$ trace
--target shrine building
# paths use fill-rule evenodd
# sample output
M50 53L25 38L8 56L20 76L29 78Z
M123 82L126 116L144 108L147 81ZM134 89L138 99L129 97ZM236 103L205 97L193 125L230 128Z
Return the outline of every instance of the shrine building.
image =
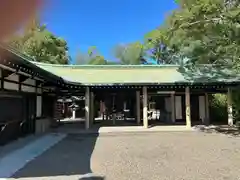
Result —
M232 99L231 98L232 91L238 89L240 84L240 75L233 72L229 68L221 66L205 65L199 65L194 67L183 65L62 65L48 64L35 62L29 57L20 53L14 49L4 45L0 45L0 56L0 104L1 108L0 115L0 145L19 137L34 133L42 128L57 127L61 119L80 119L85 129L90 129L96 124L117 126L121 124L134 125L142 126L148 128L153 125L159 126L164 125L185 125L187 128L197 124L210 124L217 120L212 117L209 107L210 95L217 93L227 93L227 105L228 117L222 121L229 125L233 125Z

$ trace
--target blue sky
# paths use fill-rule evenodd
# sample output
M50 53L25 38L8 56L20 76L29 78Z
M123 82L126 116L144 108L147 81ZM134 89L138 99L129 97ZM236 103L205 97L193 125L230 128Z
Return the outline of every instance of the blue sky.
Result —
M98 49L106 58L113 59L113 55L112 51L114 46L118 44L142 40L145 33L149 32L160 25L164 20L164 19L169 12L177 7L173 0L51 0L51 4L47 4L41 11L42 21L47 24L48 29L57 35L64 38L68 43L70 49L70 53L74 59L77 50L86 51L89 46L97 46Z

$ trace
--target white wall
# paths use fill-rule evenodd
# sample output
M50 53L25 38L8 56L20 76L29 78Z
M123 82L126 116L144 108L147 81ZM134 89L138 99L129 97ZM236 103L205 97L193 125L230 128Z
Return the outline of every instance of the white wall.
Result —
M21 85L21 87L22 91L27 92L35 92L36 90L35 91L35 87L31 87L36 85L36 81L34 79L30 79L30 78L26 80L23 82L24 84L33 85L31 86Z
M19 85L15 83L9 82L4 81L4 89L14 90L18 91L19 87ZM19 82L19 75L15 74L11 74L11 75L5 78L6 79L17 82Z
M18 84L9 82L4 82L4 89L13 90L19 91L18 90L19 88Z
M21 85L21 87L22 91L27 92L35 92L35 87L28 86L24 85Z
M15 74L13 74L9 75L9 76L4 79L6 79L17 82L19 82L19 75Z
M182 97L180 96L175 96L175 115L176 119L183 119L182 114Z
M36 80L28 78L29 79L27 79L22 83L27 84L34 86L36 85Z
M11 74L11 75L5 78L6 79L11 81L15 81L13 82L8 82L4 81L4 87L2 88L10 90L14 90L18 91L19 89L19 85L17 84L19 81L19 75L15 74ZM27 85L22 85L21 86L22 91L27 92L35 92L35 87L31 87L36 85L36 80L32 79L28 78L30 79L25 80L23 83ZM41 90L39 90L39 93L41 93ZM1 70L0 69L0 74L1 74ZM0 86L1 88L1 84L0 82ZM26 86L28 85L32 85L30 86ZM1 75L0 76L1 78ZM17 83L14 83L15 82Z
M203 123L206 117L206 107L205 96L199 96L199 119L203 120L202 121Z

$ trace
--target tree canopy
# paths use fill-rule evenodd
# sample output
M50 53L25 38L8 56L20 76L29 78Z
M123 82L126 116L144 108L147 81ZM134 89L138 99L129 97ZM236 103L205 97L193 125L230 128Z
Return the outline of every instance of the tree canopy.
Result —
M154 45L163 45L171 50L169 54L179 55L190 58L194 63L209 63L234 65L239 64L240 50L240 2L235 0L179 0L179 8L172 12L170 16L168 16L164 24L157 29L149 33L147 37L153 38ZM164 52L160 54L164 57Z
M21 32L10 39L10 44L21 52L30 56L36 61L38 62L42 62L54 64L68 64L69 62L68 50L67 43L63 38L58 37L49 31L47 29L45 25L40 25L39 20L35 19L25 26Z
M79 51L76 57L76 59L75 64L80 65L107 65L107 60L105 60L105 58L101 55L97 49L98 48L94 46L90 46L92 47L89 47L87 53L82 53L84 52Z
M143 45L139 42L135 42L125 45L117 45L114 49L114 53L115 57L119 60L120 64L125 64L125 65L129 64L130 65L134 65L146 63L146 61L144 57L145 55L145 50Z
M179 7L170 13L162 24L157 28L147 33L143 37L143 42L138 41L122 45L117 45L114 47L113 54L117 61L107 60L94 46L90 47L87 53L79 52L76 57L75 64L92 64L96 65L109 64L149 64L149 59L154 61L158 64L179 64L188 59L193 63L227 64L235 67L235 69L240 69L240 0L175 0ZM69 63L68 49L66 41L50 32L45 25L40 25L39 20L35 17L23 30L23 31L11 39L11 44L22 52L31 56L37 61L42 62L64 64Z

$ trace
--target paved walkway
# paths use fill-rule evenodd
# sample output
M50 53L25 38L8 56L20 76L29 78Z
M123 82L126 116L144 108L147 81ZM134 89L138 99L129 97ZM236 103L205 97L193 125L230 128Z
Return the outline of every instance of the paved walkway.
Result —
M199 132L190 131L188 132L143 132L139 133L131 132L94 134L73 134L69 135L50 149L29 163L12 177L22 180L56 180L130 180L223 180L234 180L240 179L240 138L216 134L210 134Z
M48 149L54 145L65 137L65 135L61 134L47 134L49 135L39 136L31 136L25 139L26 140L21 140L14 142L11 144L7 146L3 147L3 149L9 149L9 153L3 153L0 159L0 178L8 178L12 176L15 173L22 168L28 163L43 153ZM10 149L10 147L14 148L15 149Z
M41 137L42 135L38 134L40 135L30 135L26 137L22 138L20 138L10 143L5 145L6 146L0 146L0 159L1 159L8 154L16 150L17 149L18 149L22 148L30 143L35 140Z

